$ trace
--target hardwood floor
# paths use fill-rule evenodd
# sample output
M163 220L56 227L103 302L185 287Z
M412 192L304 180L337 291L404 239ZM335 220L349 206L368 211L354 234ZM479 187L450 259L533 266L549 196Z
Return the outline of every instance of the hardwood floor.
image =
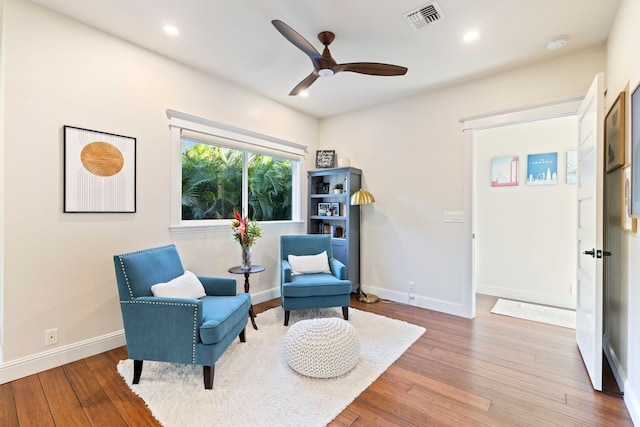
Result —
M362 304L353 298L351 306L427 327L427 332L383 374L332 422L331 426L599 426L633 426L621 397L613 392L594 393L577 350L574 330L490 314L496 298L478 295L477 319L469 320L410 306L384 301L374 304ZM0 426L159 426L142 400L132 393L115 370L118 361L127 357L126 348L122 347L0 386ZM257 313L280 304L278 299L254 306Z

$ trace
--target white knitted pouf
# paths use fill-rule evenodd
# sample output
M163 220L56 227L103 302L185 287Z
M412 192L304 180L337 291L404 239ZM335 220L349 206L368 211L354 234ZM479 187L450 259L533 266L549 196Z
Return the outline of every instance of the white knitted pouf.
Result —
M355 329L346 321L339 318L301 320L291 326L284 337L284 352L289 366L295 371L306 376L318 378L330 378L342 375L351 370L357 364L360 354L360 344Z

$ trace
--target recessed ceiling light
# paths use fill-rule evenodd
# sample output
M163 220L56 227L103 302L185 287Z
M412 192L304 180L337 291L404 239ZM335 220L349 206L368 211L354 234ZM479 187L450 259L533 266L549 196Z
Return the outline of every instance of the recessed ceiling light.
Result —
M305 90L304 90L300 92L299 93L298 95L303 98L307 98L309 96L309 92Z
M553 38L548 41L547 41L546 45L547 49L552 50L558 49L563 47L566 45L567 41L567 37L563 35L564 36L558 36Z
M178 30L175 26L169 25L165 25L163 28L164 32L168 34L174 36L178 35L179 31Z
M479 36L479 32L474 30L475 31L470 31L464 34L463 39L466 42L470 42L476 40Z

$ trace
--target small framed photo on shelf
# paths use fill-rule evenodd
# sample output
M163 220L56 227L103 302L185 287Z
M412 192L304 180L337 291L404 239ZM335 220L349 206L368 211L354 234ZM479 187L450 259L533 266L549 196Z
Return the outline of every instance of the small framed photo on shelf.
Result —
M332 217L333 216L340 216L340 204L336 202L335 202L331 204Z
M329 192L330 184L328 183L320 182L315 185L315 190L316 194L328 194Z
M331 168L335 167L336 155L335 150L316 150L316 168Z
M331 206L331 204L322 202L323 203L318 203L318 215L321 216L331 216L330 212Z

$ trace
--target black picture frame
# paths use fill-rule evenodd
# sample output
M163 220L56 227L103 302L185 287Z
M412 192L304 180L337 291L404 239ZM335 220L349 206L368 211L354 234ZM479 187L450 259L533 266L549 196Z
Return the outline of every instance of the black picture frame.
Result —
M136 138L66 125L63 127L64 147L64 176L63 209L64 213L136 213Z
M630 101L631 107L631 193L631 217L640 217L640 130L640 82L632 92Z
M331 204L327 202L322 202L318 203L318 211L317 215L320 216L331 216Z
M330 189L330 184L328 183L320 182L315 185L315 190L316 194L328 194Z
M336 154L335 150L316 150L316 168L322 169L323 168L334 168L336 160Z

